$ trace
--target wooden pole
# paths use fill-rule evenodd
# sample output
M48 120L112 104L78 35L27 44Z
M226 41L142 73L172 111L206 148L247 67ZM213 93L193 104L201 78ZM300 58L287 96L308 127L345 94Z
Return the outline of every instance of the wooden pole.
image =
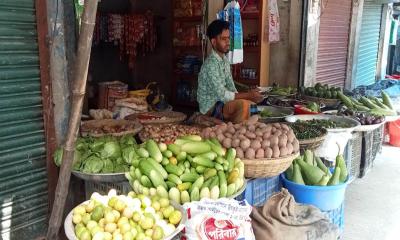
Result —
M71 110L69 120L69 125L64 149L62 162L55 195L55 199L52 210L51 216L49 222L49 226L47 234L47 240L53 240L58 239L59 230L62 223L65 204L68 192L69 186L74 153L75 143L77 138L80 122L84 97L85 93L89 62L91 51L92 41L97 9L98 0L86 0L84 4L84 8L78 44L78 51L74 70L74 81Z

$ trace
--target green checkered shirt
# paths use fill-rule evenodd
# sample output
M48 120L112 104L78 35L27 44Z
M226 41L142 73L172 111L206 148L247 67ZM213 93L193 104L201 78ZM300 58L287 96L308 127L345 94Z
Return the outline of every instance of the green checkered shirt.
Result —
M215 104L218 101L226 102L234 99L235 94L237 91L235 87L231 72L230 64L228 60L225 56L222 58L213 50L209 57L205 61L202 66L199 75L198 81L197 100L199 104L200 112L203 114L207 113Z

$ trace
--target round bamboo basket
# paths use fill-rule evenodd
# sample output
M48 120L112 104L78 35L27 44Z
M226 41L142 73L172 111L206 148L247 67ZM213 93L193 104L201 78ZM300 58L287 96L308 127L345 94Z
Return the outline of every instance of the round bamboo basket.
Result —
M325 139L327 135L327 131L325 129L325 133L321 136L316 138L301 140L299 140L300 149L303 150L307 150L307 149L311 150L315 150L316 149L320 146L321 146Z
M300 151L296 153L288 156L277 158L266 158L249 160L247 159L242 160L245 166L245 178L262 178L273 177L278 175L287 170L292 163L292 161L300 155Z
M108 135L115 136L120 137L118 136L123 136L129 134L135 135L141 131L143 127L138 121L119 120L109 119L105 119L101 120L91 120L82 122L80 130L82 136L100 137ZM128 130L116 132L107 132L108 129L116 128L124 126L128 128Z

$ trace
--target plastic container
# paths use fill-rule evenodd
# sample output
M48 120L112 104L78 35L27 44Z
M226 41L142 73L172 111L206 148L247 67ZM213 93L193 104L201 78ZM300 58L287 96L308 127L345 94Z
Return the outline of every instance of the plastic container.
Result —
M380 127L374 130L373 131L373 144L372 149L374 156L375 158L376 156L376 155L382 151L383 142L384 134L384 125L383 123Z
M297 203L307 204L315 206L322 211L328 211L336 209L340 207L344 200L345 196L345 192L348 182L347 180L345 183L333 186L308 186L295 183L286 179L284 175L285 174L281 174L283 185L293 195Z
M235 198L237 201L247 200L248 203L253 206L263 206L266 201L271 197L271 195L279 191L281 187L279 175L274 177L268 178L263 178L251 179L247 180L247 185L245 190L242 194Z
M388 122L388 130L390 138L389 143L389 144L393 146L400 147L400 120L396 120L398 121Z
M86 199L90 199L91 195L95 192L96 192L102 195L107 195L108 193L111 189L115 189L118 195L119 194L125 194L129 193L132 189L128 181L119 182L115 183L107 182L99 182L85 181L85 193Z
M362 148L361 155L360 172L359 177L361 178L365 176L373 167L374 162L376 155L373 151L373 139L374 135L373 131L368 131L370 132L363 132L362 139Z
M306 107L303 105L294 105L294 110L295 114L310 114L314 115L316 114L320 114L322 113L316 112L314 112L306 110Z
M362 147L362 132L353 132L352 134L352 138L349 140L344 152L344 156L349 174L349 178L348 183L350 183L359 176L360 172L361 157Z
M344 227L344 202L342 202L342 203L338 208L327 211L322 211L329 219L332 223L338 226L340 231L340 235L344 234L343 233Z

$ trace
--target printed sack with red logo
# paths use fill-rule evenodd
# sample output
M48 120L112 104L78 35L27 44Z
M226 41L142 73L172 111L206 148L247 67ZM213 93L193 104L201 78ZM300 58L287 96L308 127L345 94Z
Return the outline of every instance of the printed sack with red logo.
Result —
M252 229L250 214L253 208L245 201L240 202L230 199L220 199L218 200L204 199L198 202L185 203L184 208L187 210L188 218L181 240L256 240Z

